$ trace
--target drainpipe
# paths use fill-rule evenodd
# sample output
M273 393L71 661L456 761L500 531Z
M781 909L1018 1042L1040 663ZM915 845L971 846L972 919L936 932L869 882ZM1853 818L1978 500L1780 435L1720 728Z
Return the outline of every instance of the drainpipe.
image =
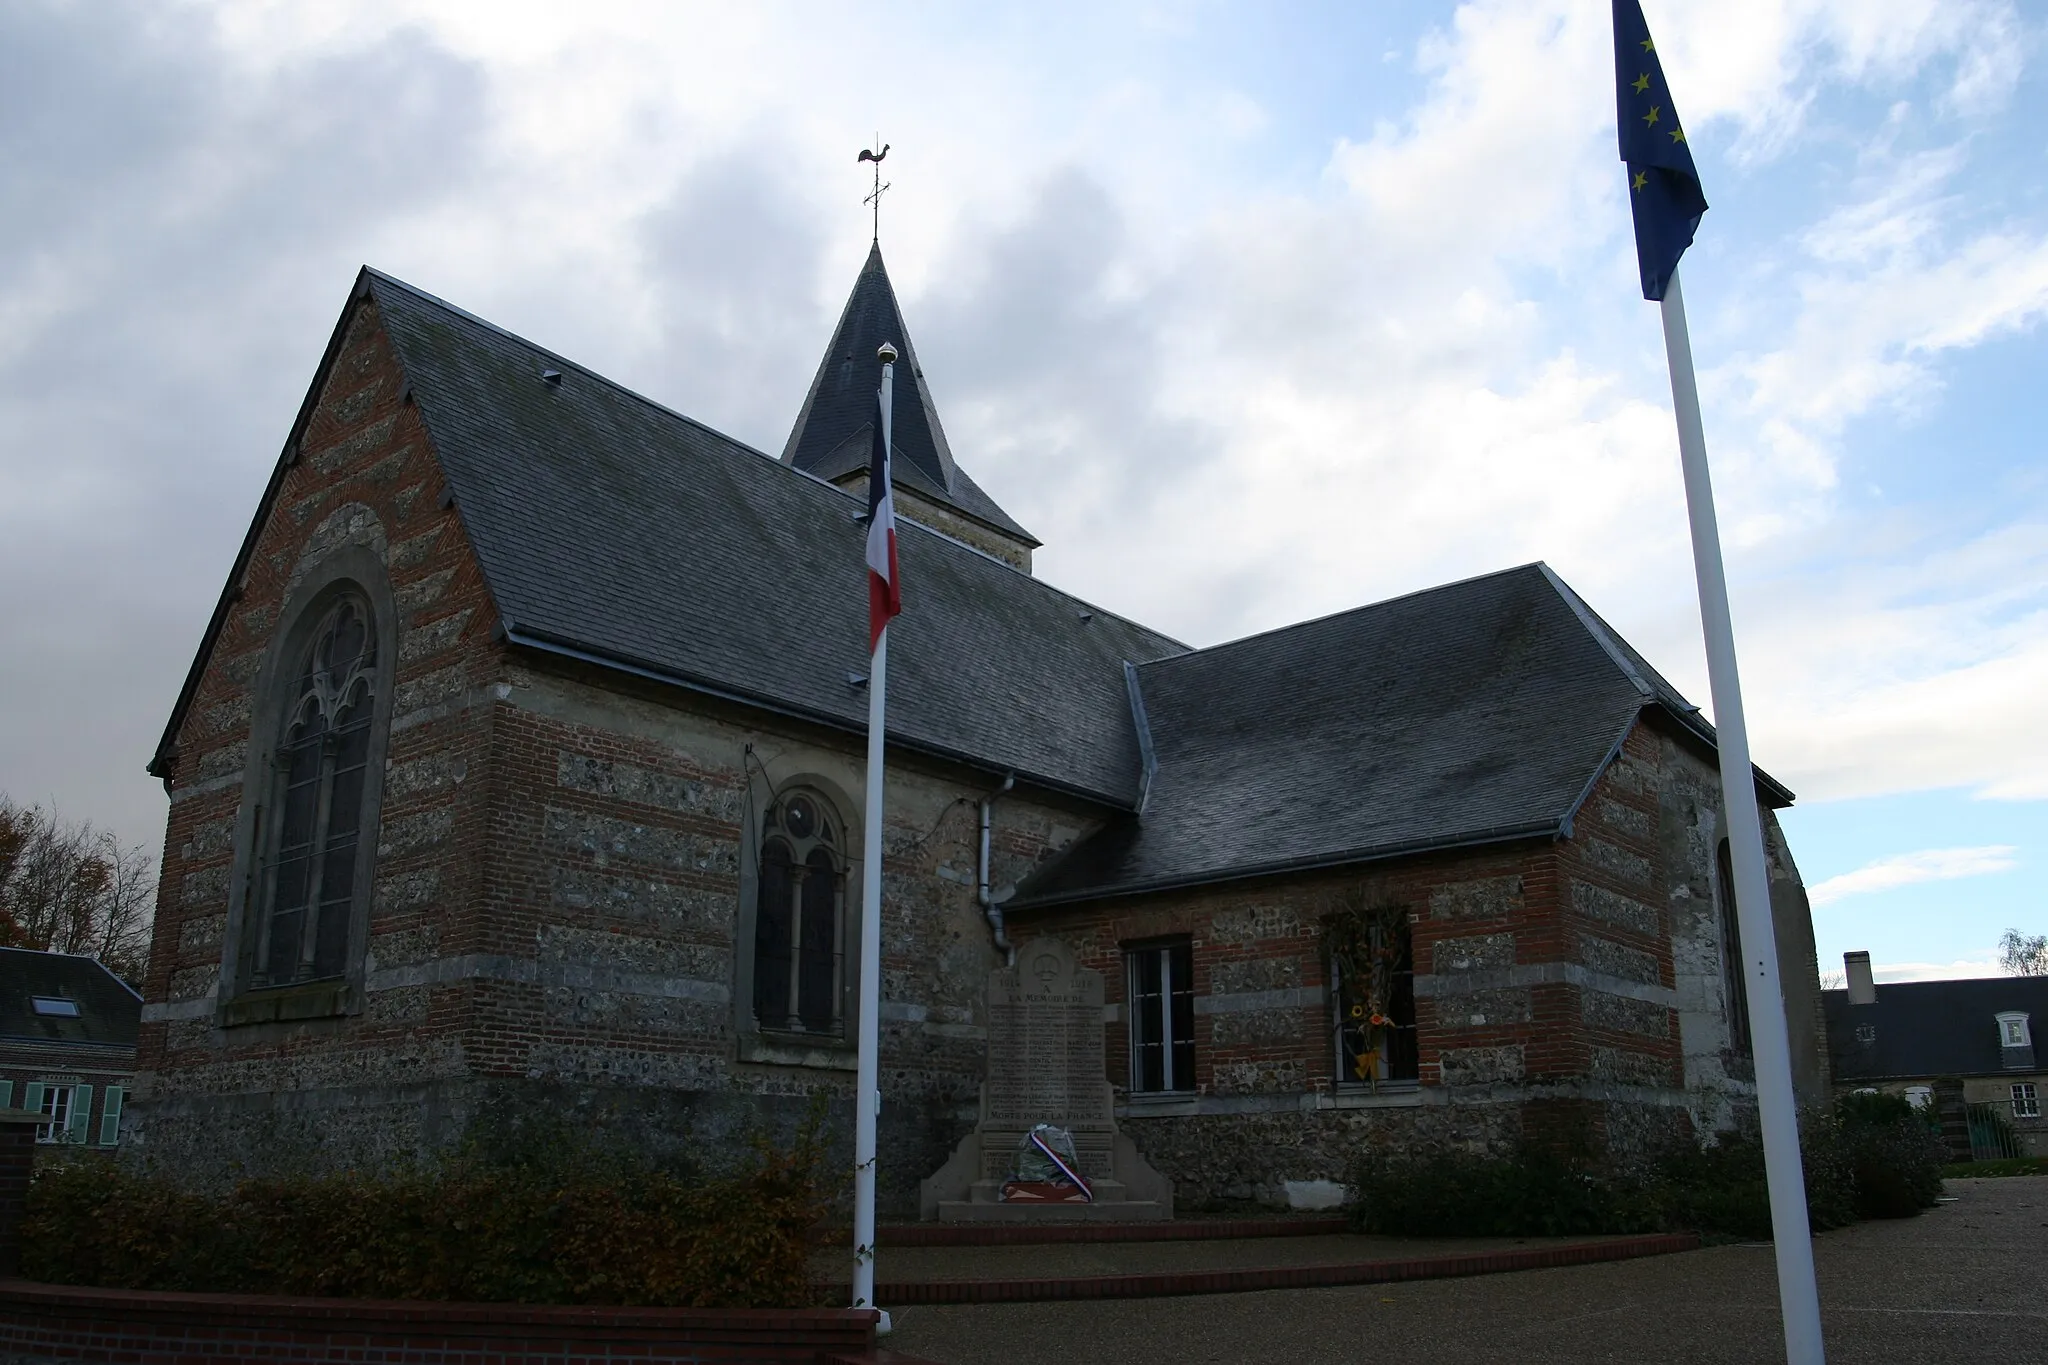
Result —
M1015 965L1015 948L1007 937L1001 906L993 900L990 887L992 810L995 798L1011 790L1014 785L1014 772L1006 774L1001 785L993 792L982 798L979 804L979 864L977 897L991 928L995 947L1006 954L1008 965Z

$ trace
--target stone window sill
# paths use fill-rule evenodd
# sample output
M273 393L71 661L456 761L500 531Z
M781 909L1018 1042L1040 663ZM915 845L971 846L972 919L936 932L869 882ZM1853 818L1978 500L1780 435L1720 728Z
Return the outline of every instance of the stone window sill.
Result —
M829 1070L856 1071L858 1064L857 1044L850 1038L825 1038L789 1033L747 1032L738 1038L738 1060L742 1062Z
M1419 1082L1383 1082L1376 1091L1366 1086L1340 1087L1333 1093L1320 1093L1315 1096L1317 1109L1341 1110L1416 1107L1425 1103Z
M348 989L345 981L322 981L283 987L255 990L227 1001L221 1009L221 1022L223 1027L337 1017L348 1013Z
M1170 1092L1129 1095L1117 1108L1120 1114L1136 1117L1191 1115L1199 1112L1200 1097L1192 1092Z

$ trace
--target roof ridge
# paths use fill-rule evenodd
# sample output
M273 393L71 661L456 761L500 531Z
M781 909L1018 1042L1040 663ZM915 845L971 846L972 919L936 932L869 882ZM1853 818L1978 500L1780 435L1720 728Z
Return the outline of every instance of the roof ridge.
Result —
M1547 581L1565 603L1582 626L1593 638L1644 699L1653 699L1657 691L1628 658L1604 623L1579 596L1546 562L1540 560L1535 563Z
M604 385L624 396L662 414L676 418L697 429L774 463L782 463L766 452L644 394L504 326L496 324L417 286L365 264L362 270L374 280L394 286L484 329L534 350L540 354Z
M0 948L0 952L31 954L41 958L61 958L90 963L140 1001L144 1000L144 996L101 960L89 954L68 952L52 949L39 949L23 946L9 945Z
M1211 645L1190 648L1187 654L1171 657L1177 659L1211 655L1291 632L1305 629L1403 602L1453 589L1542 567L1542 561L1533 561L1399 594L1374 601L1332 611L1316 617L1268 628ZM1162 659L1140 664L1140 668L1169 661Z
M494 323L406 281L366 265L362 268L372 279L389 284L495 334L528 347L661 414L681 420L696 429L864 507L865 499L854 495L829 480L781 460L722 431L639 392L503 326ZM1054 585L960 539L907 516L903 519L916 528L956 547L964 549L1044 590L1076 603L1098 615L1111 617L1187 651L1192 647L1121 612L1103 608Z

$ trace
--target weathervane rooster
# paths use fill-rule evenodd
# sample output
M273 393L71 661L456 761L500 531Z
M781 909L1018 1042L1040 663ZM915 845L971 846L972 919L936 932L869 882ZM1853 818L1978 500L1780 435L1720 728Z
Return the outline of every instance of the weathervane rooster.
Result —
M879 151L868 149L861 150L857 158L857 164L871 161L874 165L874 190L863 202L873 207L873 236L877 244L879 239L879 206L882 194L891 187L880 181L880 166L890 149L889 144L883 143ZM876 141L881 142L878 135Z

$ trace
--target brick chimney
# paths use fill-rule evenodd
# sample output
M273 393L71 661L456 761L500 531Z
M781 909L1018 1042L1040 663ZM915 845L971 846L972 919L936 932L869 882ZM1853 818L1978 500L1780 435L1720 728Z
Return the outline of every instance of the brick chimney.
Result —
M1874 977L1869 951L1858 950L1844 953L1844 960L1848 999L1851 1005L1865 1005L1874 1004L1876 999Z

